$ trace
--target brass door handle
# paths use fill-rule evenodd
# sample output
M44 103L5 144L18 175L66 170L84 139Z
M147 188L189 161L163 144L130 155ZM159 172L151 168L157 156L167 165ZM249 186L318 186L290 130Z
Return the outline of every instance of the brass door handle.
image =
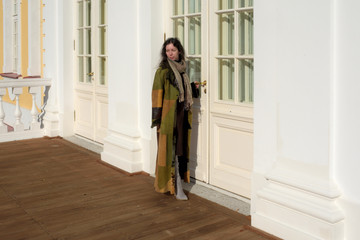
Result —
M88 76L93 76L94 74L94 72L90 72L89 74L88 72Z
M202 82L195 82L196 85L206 86L207 85L207 81L205 80Z

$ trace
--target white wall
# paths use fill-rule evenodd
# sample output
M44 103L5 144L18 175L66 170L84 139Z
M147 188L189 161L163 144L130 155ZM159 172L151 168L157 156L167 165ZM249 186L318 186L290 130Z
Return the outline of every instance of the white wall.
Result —
M255 73L254 128L254 167L252 197L252 225L286 239L341 239L343 235L343 213L335 203L340 194L334 182L332 169L334 157L334 65L334 10L332 1L322 0L316 1L258 0L254 3L255 13L255 41L254 45Z
M359 168L360 170L360 163L359 159L360 153L359 143L360 129L359 125L360 121L360 113L358 110L360 102L360 70L359 66L360 46L360 29L356 25L360 20L360 16L357 12L360 7L360 2L355 0L337 0L336 4L336 83L335 94L336 98L335 119L335 162L333 170L342 192L342 196L339 202L345 213L345 217L346 223L345 227L346 239L358 239L360 235L360 230L358 225L360 214L360 189L358 185L360 181Z

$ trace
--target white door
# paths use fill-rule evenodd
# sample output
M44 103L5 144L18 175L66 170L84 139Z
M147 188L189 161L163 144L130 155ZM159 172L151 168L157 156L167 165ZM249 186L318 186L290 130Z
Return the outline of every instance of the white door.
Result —
M171 25L167 25L167 37L173 36L179 38L184 47L187 58L187 68L189 77L191 82L196 81L204 83L208 77L207 64L207 22L206 7L201 0L174 0L166 2L170 4L166 9L172 9L166 13L170 13L170 19ZM190 171L192 177L204 182L208 182L208 134L207 126L208 122L207 106L208 100L207 95L206 84L200 87L200 98L194 99L192 129L192 135L190 151Z
M103 139L106 135L108 110L107 71L107 51L106 40L107 36L106 13L106 0L76 0L76 7L78 15L77 19L76 36L76 52L77 72L75 79L75 133L96 142L103 143Z
M171 23L168 28L168 36L176 36L183 42L189 61L189 74L192 81L206 81L207 85L201 88L201 98L194 105L193 129L190 162L192 177L218 187L242 196L250 198L251 176L253 160L253 54L252 50L253 36L253 5L252 0L211 0L207 1L195 0L173 0L169 6Z

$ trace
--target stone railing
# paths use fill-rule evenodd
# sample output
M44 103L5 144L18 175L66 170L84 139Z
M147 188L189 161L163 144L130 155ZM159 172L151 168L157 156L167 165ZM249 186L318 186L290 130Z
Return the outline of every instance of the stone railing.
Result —
M43 78L27 78L21 79L5 78L0 81L0 142L10 141L24 139L39 137L43 137L42 124L42 120L45 113L44 108L47 102L49 89L51 85L51 80ZM31 115L24 119L29 119L29 122L23 123L22 118L23 113L18 99L23 92L24 87L28 87L28 93L31 94L32 99L30 112L28 111L25 113ZM5 103L2 98L8 93L12 101L15 101L15 105L10 103ZM42 106L37 106L36 100L42 97L42 88L43 86L44 97ZM41 109L40 114L38 109Z

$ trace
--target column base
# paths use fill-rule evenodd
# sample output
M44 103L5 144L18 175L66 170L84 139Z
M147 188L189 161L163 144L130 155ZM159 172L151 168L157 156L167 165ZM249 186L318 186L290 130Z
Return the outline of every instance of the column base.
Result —
M140 137L136 136L128 136L120 133L110 132L108 136L104 140L104 150L101 154L101 159L105 162L127 172L132 173L139 172L143 170L143 165L141 157L142 149L140 143Z
M335 186L327 181L292 170L278 168L267 176L262 176L266 178L265 186L256 192L256 196L254 199L254 212L252 215L252 225L257 228L284 239L300 240L315 239L337 240L344 239L344 216L336 202L340 196ZM308 185L311 181L312 185Z
M54 137L59 136L60 133L59 124L58 114L56 113L50 112L46 112L46 113L43 120L44 126L44 135L50 137Z

